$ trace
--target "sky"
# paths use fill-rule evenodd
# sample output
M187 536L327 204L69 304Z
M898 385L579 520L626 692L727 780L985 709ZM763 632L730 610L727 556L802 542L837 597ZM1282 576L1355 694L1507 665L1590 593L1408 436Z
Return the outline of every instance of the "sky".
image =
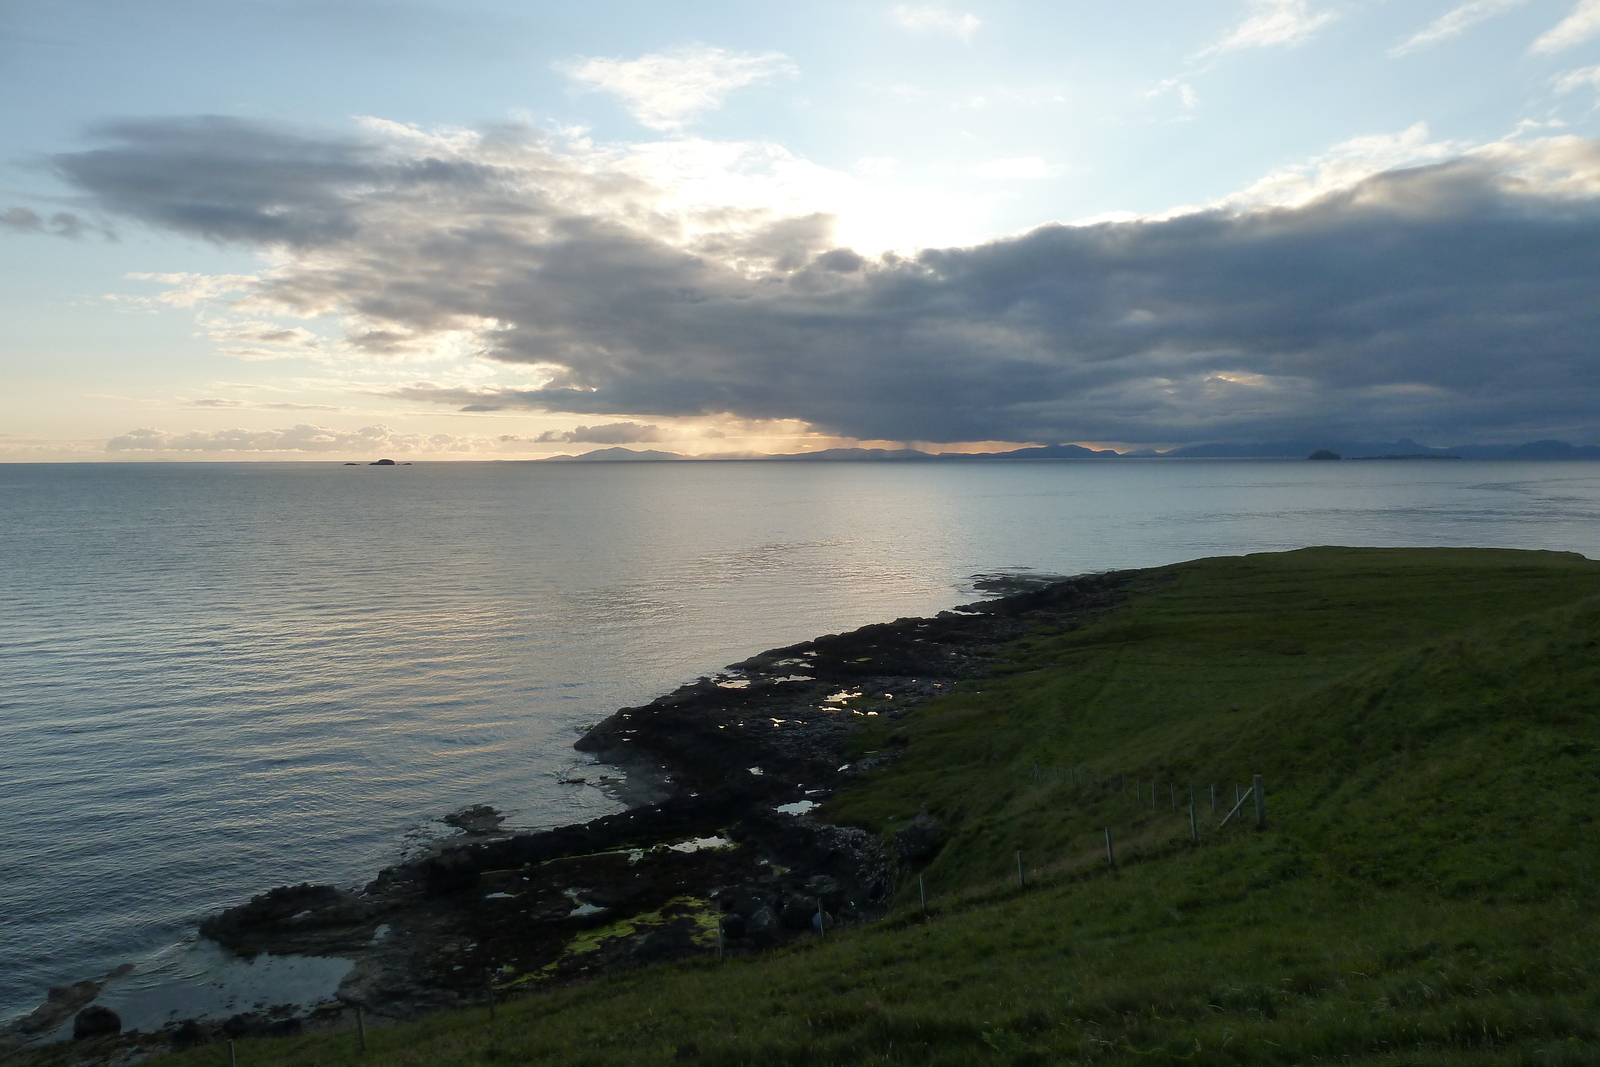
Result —
M695 454L802 451L845 445L967 451L1067 442L1122 449L1233 441L1413 439L1432 446L1600 436L1600 0L1172 0L811 4L494 0L7 0L0 16L0 291L0 460L528 459L618 445Z

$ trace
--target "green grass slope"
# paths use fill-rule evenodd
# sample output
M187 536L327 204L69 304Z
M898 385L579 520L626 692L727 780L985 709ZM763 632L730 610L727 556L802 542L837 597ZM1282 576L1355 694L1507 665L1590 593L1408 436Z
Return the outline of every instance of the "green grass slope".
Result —
M374 1031L364 1058L348 1033L240 1045L239 1064L953 1064L1108 1063L1263 1064L1592 1064L1600 1061L1600 845L1600 565L1567 554L1474 550L1317 550L1193 562L1141 574L1131 599L1091 625L1023 640L1006 672L857 736L860 751L901 754L831 802L822 815L885 834L925 809L945 827L945 845L923 874L933 908L924 916L910 875L888 921L761 958L701 961L621 975L504 1004L492 1025L480 1009ZM1208 803L1213 783L1228 799L1257 772L1266 779L1268 829L1241 818L1220 829ZM1198 846L1189 840L1188 787L1202 797ZM215 1046L151 1063L220 1063ZM1103 827L1118 840L1120 869L1104 863ZM1016 852L1023 852L1029 885L1017 887Z

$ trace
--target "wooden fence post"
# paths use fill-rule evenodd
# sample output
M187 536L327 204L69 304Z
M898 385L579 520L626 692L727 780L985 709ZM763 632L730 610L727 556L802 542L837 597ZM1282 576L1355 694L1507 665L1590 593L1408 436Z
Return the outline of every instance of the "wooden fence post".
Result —
M1217 813L1217 797L1215 784L1210 784L1210 799L1211 813L1214 817Z
M925 917L927 913L927 898L925 889L924 876L919 873L918 878L919 893L921 904L921 910Z
M364 1024L364 1016L362 1006L356 1005L356 1019L358 1034L358 1038L360 1051L364 1053L367 1049L366 1034Z
M1104 830L1107 855L1110 867L1115 870L1116 864L1110 827L1106 827Z
M1021 851L1017 851L1016 855L1017 869L1019 888L1025 888L1025 874L1023 860L1023 855Z
M1198 844L1199 840L1198 835L1195 794L1193 785L1191 786L1189 800L1189 818L1191 830L1191 835L1193 843Z
M1256 826L1258 830L1264 830L1266 826L1266 819L1264 799L1264 792L1261 774L1255 774L1253 778L1252 791L1254 795Z

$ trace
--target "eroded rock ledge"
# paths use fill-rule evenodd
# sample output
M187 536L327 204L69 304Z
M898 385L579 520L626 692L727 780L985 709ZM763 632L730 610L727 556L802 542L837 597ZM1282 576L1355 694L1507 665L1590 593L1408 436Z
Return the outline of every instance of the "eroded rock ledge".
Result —
M485 999L491 987L502 992L701 953L760 951L829 924L862 922L882 912L892 895L898 860L873 836L794 813L834 792L863 768L846 764L845 738L863 714L847 707L849 694L868 694L891 717L993 667L998 648L1038 625L1069 629L1113 604L1130 575L1126 572L1052 581L927 619L903 619L766 652L639 707L622 709L588 731L576 745L654 789L655 801L588 822L535 833L501 834L492 809L473 809L475 832L431 855L390 867L358 893L327 886L280 887L206 920L201 931L235 951L335 955L356 959L340 995L372 1013L399 1017Z

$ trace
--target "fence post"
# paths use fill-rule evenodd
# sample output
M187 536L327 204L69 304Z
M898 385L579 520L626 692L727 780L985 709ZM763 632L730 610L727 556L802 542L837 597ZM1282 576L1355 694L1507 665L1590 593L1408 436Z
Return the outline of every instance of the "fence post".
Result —
M1213 782L1210 786L1210 799L1211 813L1214 817L1217 813L1217 802L1216 787Z
M923 875L919 873L918 878L919 894L921 905L921 910L925 917L927 913L927 900Z
M816 901L817 911L816 918L819 935L819 939L825 939L825 916L821 899L817 896Z
M228 1059L229 1067L237 1067L234 1041L231 1038L227 1043Z
M367 1049L367 1044L364 1023L364 1016L362 1006L356 1005L356 1019L360 1051L364 1053Z
M1107 826L1104 830L1107 855L1110 868L1116 870L1116 863L1113 846L1111 831Z
M1176 788L1175 784L1170 785L1171 795L1171 802L1172 810L1177 811L1176 794Z
M1195 794L1194 787L1191 785L1189 800L1189 817L1192 841L1197 845L1199 840L1198 835Z
M1256 773L1253 777L1253 787L1256 821L1257 830L1264 830L1266 826L1266 821L1262 775Z
M1025 876L1023 860L1023 855L1021 851L1017 851L1016 855L1018 879L1019 881L1019 888L1025 888Z

